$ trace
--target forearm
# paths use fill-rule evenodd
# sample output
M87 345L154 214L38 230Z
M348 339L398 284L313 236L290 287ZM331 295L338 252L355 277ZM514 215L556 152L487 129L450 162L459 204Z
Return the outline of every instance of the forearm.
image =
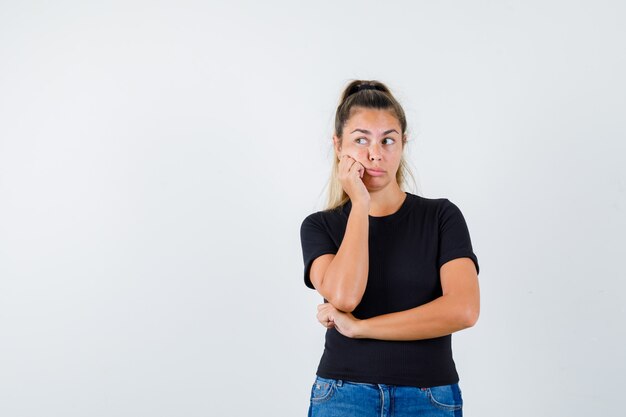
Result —
M367 338L383 340L402 340L406 341L432 338L444 336L463 329L473 326L476 320L472 315L470 309L456 297L452 295L444 295L430 302L411 309L382 315L358 321L355 338Z
M352 205L343 239L337 253L326 270L322 283L325 294L330 294L328 301L340 310L350 312L358 305L365 291L369 270L368 236L369 230L368 205L356 203Z

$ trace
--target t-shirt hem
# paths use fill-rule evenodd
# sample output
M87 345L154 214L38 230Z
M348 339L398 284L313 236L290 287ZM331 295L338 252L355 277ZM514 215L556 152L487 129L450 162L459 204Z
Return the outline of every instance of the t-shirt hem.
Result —
M331 254L336 255L337 251L331 250L323 250L315 253L305 265L304 280L305 284L308 288L315 289L310 279L310 271L313 261L319 257L326 254Z
M439 269L444 264L454 259L466 257L470 258L473 262L476 268L478 275L479 273L479 267L476 255L472 252L465 250L453 252L446 255L445 257L441 258L438 267Z
M438 380L428 379L410 378L399 376L387 376L359 375L351 373L349 374L340 374L319 370L315 373L322 378L337 379L348 381L363 383L379 384L400 385L420 387L430 387L453 384L459 382L459 378L440 379Z

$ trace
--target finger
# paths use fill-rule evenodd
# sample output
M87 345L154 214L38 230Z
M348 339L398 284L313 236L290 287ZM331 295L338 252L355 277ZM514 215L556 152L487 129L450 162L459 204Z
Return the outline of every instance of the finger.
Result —
M322 309L327 308L329 305L329 303L322 303L324 304L319 304L317 307L318 311Z
M360 162L356 161L355 161L353 165L350 167L349 172L352 173L357 173L355 174L359 176L359 178L362 178L365 171L365 169L363 165Z
M325 321L329 320L330 316L330 311L326 309L321 309L317 314L318 317Z
M355 158L348 154L343 154L345 155L342 155L339 161L340 165L342 163L348 163L352 162L356 160Z
M326 315L318 315L318 320L322 326L327 327L327 328L335 326L334 325L334 320Z
M357 161L347 155L346 156L340 164L340 172L345 174L349 172L352 167L356 162Z
M321 309L323 310L319 310L316 316L317 316L319 320L323 320L325 321L331 319L332 319L331 315L329 310L325 309Z
M327 322L329 321L327 316L326 315L318 314L317 317L317 319L321 324L326 325Z

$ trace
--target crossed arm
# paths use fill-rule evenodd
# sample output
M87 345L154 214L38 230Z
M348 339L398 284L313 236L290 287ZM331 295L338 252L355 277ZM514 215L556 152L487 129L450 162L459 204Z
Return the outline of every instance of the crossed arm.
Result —
M479 288L477 274L474 264L470 258L465 257L454 259L445 263L440 270L440 277L443 295L430 302L411 309L382 315L362 320L357 319L348 311L338 309L327 296L328 302L318 306L318 320L327 327L334 327L345 336L353 338L368 338L384 340L413 340L433 338L448 335L454 332L473 326L478 319L480 306ZM316 259L313 265L319 260L320 270L323 265L331 262L334 255L328 254Z
M479 317L479 292L477 272L473 261L467 257L452 259L440 267L440 278L443 295L430 302L411 309L382 315L363 320L356 319L351 313L360 302L367 284L369 260L368 243L368 206L355 203L351 210L343 240L336 254L327 254L320 256L313 261L310 271L310 278L314 287L328 302L318 306L318 319L325 327L335 327L339 332L348 337L388 340L416 340L444 336L474 325Z

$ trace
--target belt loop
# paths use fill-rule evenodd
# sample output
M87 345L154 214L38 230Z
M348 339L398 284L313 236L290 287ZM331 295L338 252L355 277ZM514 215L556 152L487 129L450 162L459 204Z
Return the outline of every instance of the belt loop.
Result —
M340 379L338 379L337 382L337 386L340 387L343 385L343 381Z

